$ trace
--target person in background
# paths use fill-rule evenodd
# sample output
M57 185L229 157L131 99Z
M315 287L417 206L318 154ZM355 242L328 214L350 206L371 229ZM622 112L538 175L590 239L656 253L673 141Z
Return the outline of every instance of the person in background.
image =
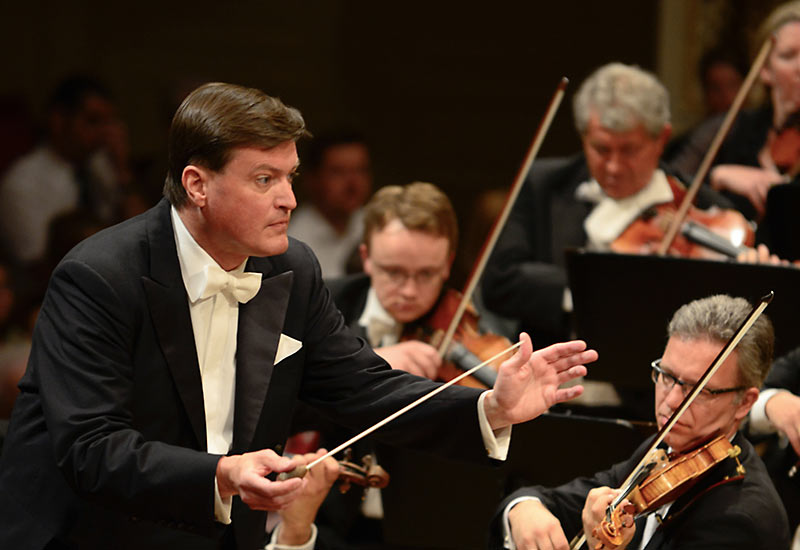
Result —
M772 186L792 181L799 159L777 153L773 146L784 129L796 127L798 122L797 112L800 107L800 71L797 67L800 62L800 1L791 1L776 7L760 26L754 44L759 49L770 36L774 36L775 42L771 52L759 74L759 80L766 89L766 103L758 109L740 112L715 158L708 176L708 183L714 189L727 193L737 206L748 218L758 221L765 215L767 193ZM671 162L686 177L694 176L682 166L699 166L697 159L703 157L707 149L708 135L714 133L712 125L719 126L719 121L713 119L697 128L693 136L688 139L684 148L676 153Z
M415 182L402 186L386 186L377 191L364 208L363 241L358 248L365 272L327 281L333 300L351 331L366 341L391 367L433 380L439 378L442 361L434 345L419 339L433 332L426 327L431 313L438 308L458 244L457 219L450 200L440 189L430 183ZM362 490L354 487L346 495L333 490L324 502L317 519L322 539L328 548L379 548L383 540L383 510L381 490L373 488ZM324 416L301 404L294 420L295 429L304 431L290 440L289 450L315 450L319 445L332 447L352 437L353 433L329 422ZM370 438L355 444L351 451L356 462L368 454L375 463L394 451Z
M660 158L671 133L669 98L666 89L654 75L637 67L611 62L595 70L580 87L573 99L574 120L583 145L583 153L567 158L545 159L535 162L488 263L481 284L483 301L488 309L504 317L519 320L521 329L535 335L538 345L546 345L568 336L570 329L571 296L568 291L564 252L569 248L587 248L605 251L635 220L648 215L658 205L679 205L685 194L684 184L661 168ZM701 189L695 205L704 208L721 200L709 189Z
M48 226L55 217L81 207L108 225L117 221L120 192L130 179L126 128L116 114L112 98L107 88L93 78L82 76L65 78L56 88L47 107L46 139L41 145L12 164L0 181L0 240L15 264L24 265L42 259L46 251Z
M340 277L349 272L349 265L360 242L363 223L362 207L371 193L372 185L372 175L369 152L364 137L354 132L340 132L322 135L312 139L308 152L304 158L302 182L307 202L300 205L293 214L289 229L289 235L308 244L319 258L324 279Z

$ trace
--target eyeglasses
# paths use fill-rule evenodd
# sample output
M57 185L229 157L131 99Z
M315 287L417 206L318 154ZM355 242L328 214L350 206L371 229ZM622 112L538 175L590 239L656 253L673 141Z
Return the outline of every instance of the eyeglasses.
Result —
M373 266L375 266L378 275L388 281L393 285L399 287L405 285L408 280L412 278L416 286L429 286L440 279L445 267L433 268L426 268L413 272L409 272L402 268L393 266L384 266L372 261Z
M662 369L660 365L662 359L656 359L651 364L651 378L654 383L660 384L663 389L668 392L677 384L684 398L695 389L696 384L690 384L679 379L672 374ZM701 390L696 399L699 400L709 400L719 395L733 392L737 392L747 389L746 385L737 387L718 389L713 389L705 387Z

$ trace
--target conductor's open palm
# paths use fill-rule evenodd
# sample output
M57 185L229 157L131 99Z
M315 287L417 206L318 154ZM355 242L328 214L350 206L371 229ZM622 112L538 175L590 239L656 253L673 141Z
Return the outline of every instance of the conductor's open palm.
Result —
M555 344L532 353L531 338L523 332L520 336L521 345L516 354L501 365L494 388L484 401L487 417L493 429L530 420L538 416L555 404L575 398L582 393L583 387L578 385L567 388L558 388L561 384L587 374L584 364L597 360L597 351L587 350L585 342L577 341Z

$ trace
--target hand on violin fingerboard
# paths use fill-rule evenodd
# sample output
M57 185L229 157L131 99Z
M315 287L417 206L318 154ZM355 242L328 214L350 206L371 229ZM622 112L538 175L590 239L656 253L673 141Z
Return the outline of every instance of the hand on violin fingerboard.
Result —
M277 540L278 544L297 545L305 543L311 535L311 526L315 519L318 510L339 475L339 464L334 458L329 457L313 468L309 469L304 477L304 484L300 496L285 508L280 511L281 525ZM301 460L302 464L308 464L326 453L326 449L321 449L314 453L308 453L299 457L293 457Z
M579 396L583 391L583 387L578 385L560 389L562 384L585 375L587 370L584 364L595 361L598 356L596 351L586 349L586 343L582 341L574 341L556 344L533 352L530 337L523 332L520 336L521 345L516 354L501 364L494 387L484 400L485 411L491 427L496 430L510 425L528 421L547 411L553 405Z
M538 548L552 548L556 550L566 550L570 547L560 522L538 499L523 501L515 505L509 512L508 516L511 535L517 549Z
M792 264L787 260L782 259L776 255L771 253L768 247L764 244L760 244L755 248L749 248L740 253L737 257L737 262L742 263L780 265L788 266Z
M406 341L394 345L375 348L374 351L385 360L393 368L430 379L436 379L442 361L438 351L431 345L421 341Z

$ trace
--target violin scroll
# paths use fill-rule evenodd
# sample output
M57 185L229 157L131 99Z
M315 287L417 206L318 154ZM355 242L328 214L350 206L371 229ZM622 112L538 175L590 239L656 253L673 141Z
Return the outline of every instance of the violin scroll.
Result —
M595 550L615 550L625 542L625 529L632 527L634 523L634 516L636 509L633 504L626 502L626 503L613 509L609 517L594 528L592 532L593 537L598 541L595 546Z
M354 483L355 484L366 487L384 488L388 485L390 477L388 473L375 461L374 455L370 454L363 457L361 465L351 461L352 450L348 448L345 452L345 459L339 461L339 479L341 482L339 489L341 493L346 493Z
M385 488L389 482L390 476L376 461L374 455L368 454L362 458L362 463L358 464L352 461L352 448L347 448L344 452L344 459L338 461L339 467L338 478L341 482L339 489L341 493L346 493L353 484L368 487ZM276 479L282 481L297 477L302 478L307 473L309 466L301 464L290 471L279 474Z

